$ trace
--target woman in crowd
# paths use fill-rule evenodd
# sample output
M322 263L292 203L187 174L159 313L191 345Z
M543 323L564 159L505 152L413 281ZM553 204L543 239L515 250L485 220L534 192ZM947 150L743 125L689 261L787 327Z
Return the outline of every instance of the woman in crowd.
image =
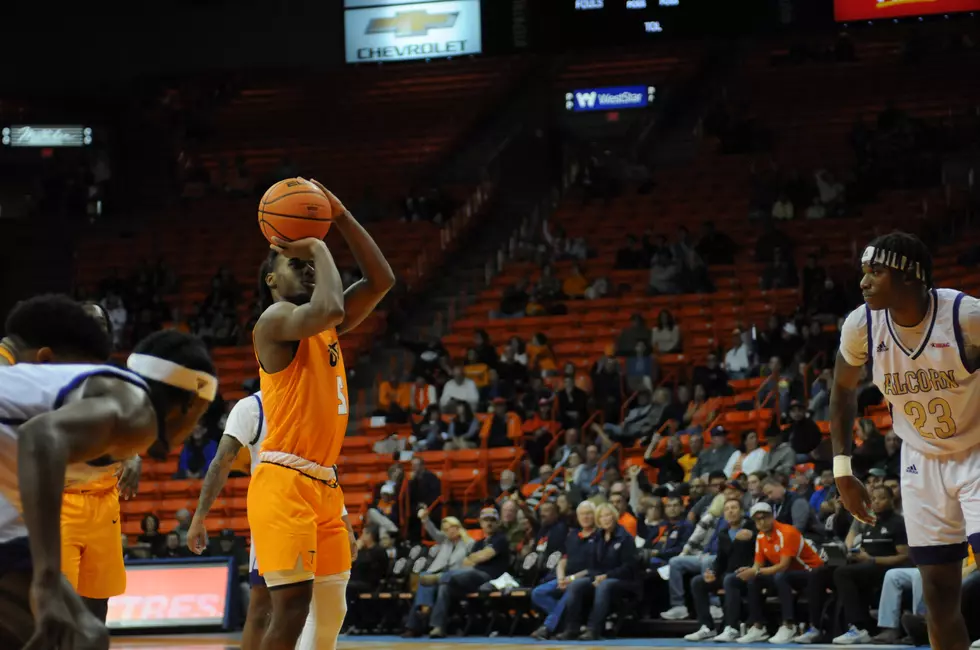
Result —
M766 463L767 451L759 445L758 434L752 430L744 434L741 449L734 451L723 470L728 478L733 478L742 474L751 474L763 469Z
M670 311L665 309L659 312L657 325L652 329L651 338L651 345L654 351L659 354L678 353L681 351L681 332Z
M558 637L564 641L575 639L586 641L593 641L599 638L616 597L630 594L637 595L643 584L637 579L637 554L634 539L618 522L619 515L612 505L605 503L597 507L596 515L600 531L595 547L594 565L587 576L568 585L566 630ZM591 595L593 602L585 631L580 633L580 624L584 618L587 601Z

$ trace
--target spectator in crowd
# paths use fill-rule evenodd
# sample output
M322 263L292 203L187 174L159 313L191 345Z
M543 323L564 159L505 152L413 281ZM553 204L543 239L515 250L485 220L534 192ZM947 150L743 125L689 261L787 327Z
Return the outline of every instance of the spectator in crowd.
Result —
M427 506L435 502L442 493L441 479L426 467L424 459L418 455L414 455L410 462L410 472L407 485L411 512L415 512L421 506Z
M463 561L470 555L474 542L457 518L451 516L443 518L441 525L437 528L430 518L428 509L423 508L418 511L417 515L429 536L437 544L433 561L419 577L419 584L406 627L410 629L423 629L424 619L435 602L439 580L446 572L463 568Z
M450 421L448 431L448 439L443 448L447 450L453 450L472 449L478 447L481 423L475 416L472 409L467 402L459 402L456 406L455 417Z
M612 439L628 446L653 434L659 426L661 417L665 408L664 404L654 404L650 390L643 388L637 392L635 401L627 413L621 424L606 423L603 428L605 433Z
M544 553L544 557L550 557L553 553L565 551L569 530L567 525L560 515L557 504L553 501L542 501L539 506L537 520L538 526L533 549L540 553ZM531 505L529 500L527 505Z
M877 465L884 470L886 475L897 476L901 474L901 448L903 443L894 431L889 431L884 438L886 457Z
M556 467L562 467L567 463L569 458L573 453L578 454L580 448L579 431L573 428L565 430L564 440L563 444L556 448L551 459Z
M659 380L659 366L649 352L649 345L644 341L637 341L634 354L626 359L626 372L627 388L631 393L644 388L651 391L654 383Z
M610 504L602 504L596 510L596 517L599 527L598 536L595 543L594 565L587 578L571 583L568 587L568 598L565 613L567 618L565 631L558 636L562 640L596 641L604 630L605 621L612 608L614 598L636 595L642 587L635 574L637 561L636 546L631 535L617 523L617 512ZM586 601L592 596L592 610L588 618L586 630L579 635L580 626L585 617Z
M729 458L723 470L728 478L735 478L743 474L750 474L760 470L765 466L768 454L766 450L760 446L757 433L753 431L743 433L742 448L733 452Z
M553 372L557 370L557 358L549 342L547 337L544 333L538 332L532 337L531 341L527 346L528 366L531 371L544 373Z
M792 377L784 371L783 363L779 356L773 355L765 368L767 375L766 380L758 387L757 398L764 404L771 404L772 395L778 396L778 402L771 407L790 403L790 387L792 383Z
M885 438L875 425L873 420L866 418L860 418L858 422L856 434L859 444L855 446L854 456L856 461L854 465L857 472L865 473L873 467L881 467L887 456Z
M771 476L763 481L763 490L774 517L778 522L792 526L803 535L819 533L815 514L810 508L806 498L788 490L777 478Z
M803 304L807 306L811 304L816 293L823 284L827 276L825 269L818 264L818 259L817 254L812 252L807 255L807 260L802 270L802 284L801 282Z
M624 397L623 377L619 367L619 362L614 356L604 355L595 365L591 374L593 389L593 395L597 406L604 414L606 420L615 419L619 417Z
M476 351L476 359L481 363L483 363L492 368L496 366L498 359L498 354L487 332L482 329L478 329L474 334L474 344L472 349Z
M755 364L753 349L751 343L751 333L745 333L736 328L733 332L733 345L726 351L724 362L724 371L730 379L743 379L747 377Z
M499 307L497 311L491 312L490 317L499 319L508 318L523 318L531 297L528 292L528 283L526 279L521 278L513 285L504 290Z
M650 551L651 562L658 566L666 564L673 558L679 556L692 533L694 528L693 524L685 517L683 499L678 495L668 496L664 508L665 519L662 526L658 527L655 534L651 534L648 529L647 547Z
M508 422L507 402L502 398L494 398L492 406L493 409L490 421L487 445L490 448L498 448L512 446L513 442L510 438L510 432Z
M679 465L684 469L684 482L689 483L694 477L700 476L693 472L694 467L696 466L704 445L703 437L697 433L689 435L687 452L681 456L678 460Z
M736 450L728 441L728 432L719 424L711 430L711 443L709 448L700 452L697 462L692 469L692 476L700 477L714 473L721 472L724 479L724 469L729 459Z
M634 313L631 317L631 323L618 336L615 348L617 356L628 356L634 353L637 342L642 341L646 343L652 340L651 335L651 330L646 325L642 315L638 313Z
M217 451L217 444L214 440L207 437L207 430L203 425L198 424L188 439L184 444L178 462L178 468L174 478L180 479L195 478L202 478L206 473Z
M723 521L719 522L716 536L717 542L717 553L711 566L692 579L690 587L698 622L702 625L697 631L685 636L685 640L695 642L705 641L719 636L710 605L710 595L723 588L727 592L740 592L740 586L731 583L739 578L735 575L740 569L751 566L754 561L756 530L751 519L747 518L742 503L739 499L728 499L724 505ZM726 598L724 602L724 635L728 628L738 631L742 621L741 610L742 598Z
M827 214L826 209L816 195L813 199L811 204L806 208L804 216L808 220L820 220L826 218Z
M412 366L411 375L417 378L421 378L421 382L416 378L416 384L421 387L427 384L433 384L443 372L447 363L448 353L439 339L433 339L427 342L414 342L401 339L396 332L396 338L400 344L415 355ZM435 394L428 402L436 402Z
M822 440L822 434L818 426L812 419L800 400L792 399L789 404L789 409L788 413L789 425L785 432L790 444L796 455L795 462L800 463L807 463L813 460L813 453Z
M644 453L644 462L651 467L657 469L657 482L662 485L672 490L685 482L685 471L680 462L684 454L679 436L668 436L666 440L666 450L662 455L656 456L656 450L662 439L661 434L655 434L652 438Z
M544 622L531 636L542 641L551 638L559 627L568 599L568 587L577 580L588 580L594 564L596 533L596 508L590 501L582 501L576 509L576 514L578 527L569 531L565 543L565 551L555 570L555 578L544 582L532 590L531 601L537 609L546 615Z
M617 522L621 526L633 537L637 535L638 523L636 517L630 510L626 486L621 482L613 484L610 489L609 502L615 509L617 513Z
M654 254L650 267L649 280L649 294L654 295L670 295L680 293L682 268L680 263L672 258L668 252L660 251Z
M516 475L514 471L510 469L505 469L500 472L498 483L491 488L490 493L490 498L492 502L497 502L508 497L512 494L518 491L519 487L516 480Z
M440 576L437 593L430 619L431 630L429 636L434 639L446 638L446 626L452 603L467 593L478 589L486 583L497 578L505 572L510 562L510 549L506 537L500 530L500 516L494 507L486 507L480 511L480 524L484 537L473 545L470 553L462 562L463 568L447 571ZM421 636L423 621L409 619L405 636Z
M731 392L728 384L729 378L723 367L719 365L718 355L713 352L709 352L706 358L705 365L695 367L692 376L692 383L696 385L700 384L704 386L706 393L709 398L727 395Z
M599 470L598 462L600 458L600 452L598 446L594 444L586 446L584 463L576 468L572 480L573 487L577 488L583 496L587 497L592 496L595 492L593 484L598 476Z
M667 310L662 310L659 312L657 324L651 331L651 343L654 351L658 354L679 353L681 350L681 334L680 329L671 313Z
M561 292L567 297L573 299L581 299L585 297L586 290L589 288L590 283L583 273L581 265L577 262L572 264L571 273L562 281Z
M152 514L145 514L141 521L141 528L142 532L138 537L138 542L144 549L148 549L150 554L156 557L162 550L165 543L165 537L159 529L160 521L156 515Z
M519 516L521 508L519 504L521 500L520 490L518 489L511 493L509 497L500 503L500 522L499 529L508 541L509 548L513 552L524 536L524 531Z
M772 507L766 503L758 503L750 509L750 514L759 532L753 565L739 570L736 574L740 582L732 581L733 593L726 592L726 598L740 598L742 593L746 593L749 606L749 628L746 634L736 639L729 639L725 634L727 628L717 640L721 642L758 643L769 639L763 607L764 603L763 589L777 594L780 602L782 625L772 639L773 643L788 643L797 636L794 590L800 590L806 585L809 572L824 565L817 550L793 526L780 522L774 515Z
M389 559L383 548L379 544L379 529L372 525L366 525L357 541L357 554L351 566L350 577L347 587L347 596L349 600L355 598L364 593L372 593L382 584L388 573ZM347 615L352 617L348 622L355 629L362 625L362 621L358 615L360 610L356 608Z
M454 411L458 402L466 403L473 411L477 409L479 401L479 392L476 382L465 374L463 366L454 365L452 375L452 379L445 384L438 404L444 413L450 413Z
M475 348L471 348L467 350L465 362L462 368L464 377L473 381L478 391L478 399L480 390L484 390L488 385L490 381L490 375L494 372L493 368L481 360L477 351ZM444 387L450 383L451 382L445 382ZM496 358L493 362L496 363Z
M381 485L379 496L374 505L368 511L368 521L383 531L387 531L393 534L397 534L399 530L398 525L398 509L396 499L396 487L394 482L390 480Z
M438 405L436 390L435 386L429 383L423 375L418 375L411 389L410 398L410 410L411 414L416 416L423 415L430 405Z
M785 439L783 430L776 428L771 428L768 433L768 440L770 448L768 456L764 465L761 469L768 475L775 475L777 474L787 476L791 474L794 466L796 465L796 454L789 441Z
M511 391L515 391L519 388L525 387L529 380L529 373L526 365L527 359L525 354L523 363L518 355L518 346L513 341L504 346L503 352L500 359L496 365L497 374L501 383L508 385Z
M562 381L562 389L558 394L558 415L562 428L580 428L588 416L588 395L582 389L575 385L575 377L566 375Z
M901 627L903 603L906 599L906 593L911 592L911 614L923 616L925 612L921 575L917 567L890 568L885 572L878 608L878 624L879 634L872 638L872 643L892 645L914 645L909 638L907 641ZM965 568L963 578L967 577ZM811 626L818 630L820 626Z
M794 640L799 643L814 643L822 638L821 619L826 589L833 584L849 627L847 631L833 640L835 645L867 644L872 641L868 632L871 622L869 610L872 598L882 584L886 573L891 568L901 567L909 563L908 542L904 520L894 509L893 495L888 488L881 486L871 490L871 505L876 517L875 525L870 525L854 522L845 540L845 547L850 551L846 565L820 571L811 576L808 592L810 612L810 627Z
M426 410L421 421L413 424L413 431L416 439L414 446L421 451L441 451L448 439L448 425L443 420L438 407L431 404Z
M399 381L396 377L389 381L381 381L378 390L378 408L373 415L385 417L389 421L395 423L402 423L407 422L412 400L412 383L408 381Z
M163 559L171 559L187 557L190 555L190 551L180 542L180 538L177 532L172 532L166 535L164 545L159 548L155 557Z

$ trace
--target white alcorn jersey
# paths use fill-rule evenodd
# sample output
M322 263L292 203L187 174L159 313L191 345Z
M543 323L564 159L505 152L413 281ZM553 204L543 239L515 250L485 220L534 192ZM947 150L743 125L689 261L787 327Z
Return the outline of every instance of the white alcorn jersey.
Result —
M964 300L969 300L970 324L974 328L977 300L949 288L930 290L930 308L922 324L913 328L901 328L893 323L886 309L873 311L865 305L854 311L847 319L842 333L841 354L851 365L861 365L870 360L873 370L873 380L888 402L892 413L893 430L908 445L926 455L941 456L964 451L980 444L980 372L970 372L977 360L969 355L980 342L976 339L965 341L961 315ZM855 340L863 335L864 341Z
M259 462L259 450L266 436L267 430L261 394L260 391L238 401L229 413L225 427L224 434L235 438L240 444L248 449L251 457L251 471L253 475Z
M26 536L27 532L20 518L21 503L17 474L18 439L21 425L33 418L60 408L74 391L80 388L87 379L97 376L117 377L146 389L146 384L140 377L128 371L107 365L69 364L18 364L8 367L0 367L0 543L19 537ZM118 461L69 464L67 469L65 487L96 480L117 469Z

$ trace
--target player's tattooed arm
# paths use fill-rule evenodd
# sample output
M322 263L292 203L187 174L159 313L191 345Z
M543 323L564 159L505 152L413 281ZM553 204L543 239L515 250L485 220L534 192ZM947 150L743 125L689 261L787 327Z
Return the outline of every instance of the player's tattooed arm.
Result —
M852 451L854 421L857 415L857 389L860 379L862 368L858 366L852 366L838 353L835 364L834 373L834 382L831 390L830 401L830 424L833 454L850 456Z
M340 335L356 328L377 306L394 285L396 280L392 269L374 240L345 207L340 200L316 180L311 179L327 196L333 206L333 219L349 247L363 277L344 292L344 320L337 328Z
M207 535L204 522L215 501L220 494L226 482L235 460L243 446L240 441L231 435L222 435L215 457L209 467L203 482L201 495L188 532L187 539L188 548L199 555L207 545Z

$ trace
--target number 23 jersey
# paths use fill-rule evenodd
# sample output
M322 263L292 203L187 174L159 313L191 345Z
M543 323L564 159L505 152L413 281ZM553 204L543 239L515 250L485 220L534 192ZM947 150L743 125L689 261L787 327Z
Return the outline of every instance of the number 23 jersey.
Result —
M980 300L951 289L932 289L930 293L929 310L921 323L911 328L900 327L893 322L887 309L872 311L865 305L858 307L847 318L842 329L840 352L846 362L856 367L871 362L874 382L890 405L895 433L907 444L925 454L939 456L956 453L980 445L980 373L976 372L980 355Z

